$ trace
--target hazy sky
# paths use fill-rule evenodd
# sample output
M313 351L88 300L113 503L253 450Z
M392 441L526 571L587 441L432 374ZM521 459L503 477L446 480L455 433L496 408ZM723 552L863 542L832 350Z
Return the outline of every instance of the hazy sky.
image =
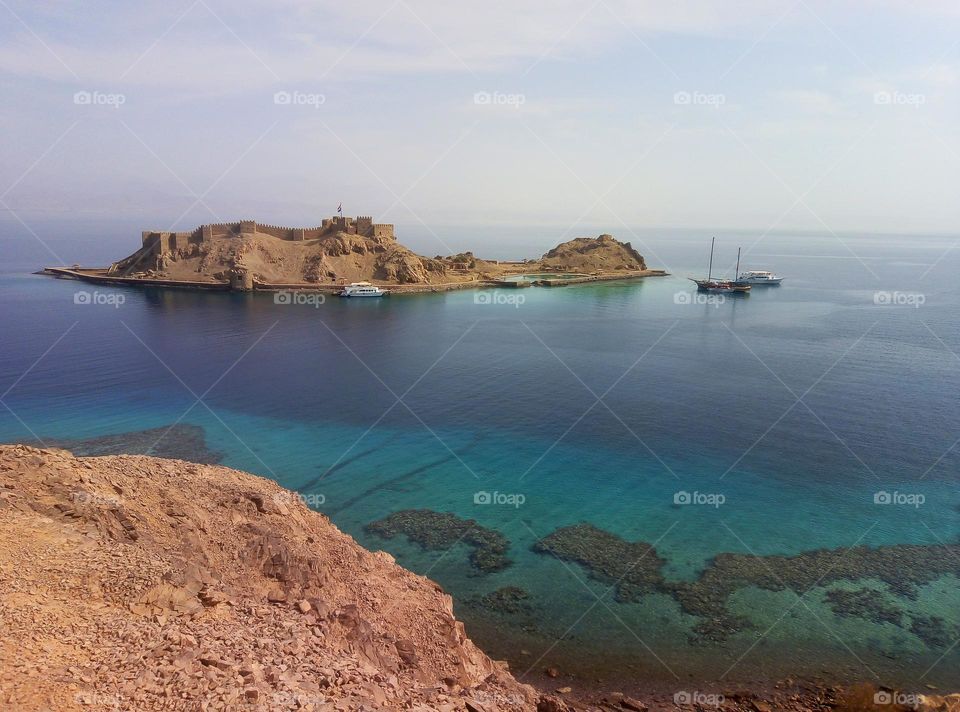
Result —
M156 229L190 229L200 223L249 217L274 224L315 224L343 202L345 214L366 214L401 226L493 224L554 225L578 235L607 231L629 239L626 226L948 232L958 227L960 4L954 0L629 2L619 0L454 2L427 0L356 2L176 0L130 3L3 0L0 4L0 123L3 133L0 185L2 220L30 223L54 217L130 217Z

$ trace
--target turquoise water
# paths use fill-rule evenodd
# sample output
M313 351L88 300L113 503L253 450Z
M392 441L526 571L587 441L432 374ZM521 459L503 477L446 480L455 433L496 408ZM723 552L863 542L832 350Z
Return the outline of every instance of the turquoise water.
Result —
M957 543L960 500L957 487L960 376L957 267L952 238L850 237L861 262L829 236L767 236L751 267L771 267L788 278L779 289L757 289L745 299L697 301L685 276L703 261L703 239L652 240L650 245L674 276L523 291L523 299L476 302L470 291L379 300L329 300L317 305L275 305L271 296L103 289L11 271L0 274L2 353L0 357L0 440L89 438L186 422L204 427L210 449L225 453L225 464L273 478L305 495L364 546L389 550L405 566L434 578L451 593L471 635L520 674L553 664L586 677L716 685L795 674L837 679L873 679L914 688L960 684L958 648L918 637L906 616L939 617L951 642L960 636L958 579L948 572L918 586L911 597L892 593L877 576L816 586L798 603L796 594L744 585L730 594L728 610L753 624L721 641L690 640L698 619L660 591L623 603L582 566L533 551L536 542L563 526L586 522L631 541L655 542L667 580L693 582L718 554L794 555L822 548ZM456 513L509 538L511 566L485 575L470 566L465 544L428 552L402 538L384 540L363 530L369 522L410 507ZM836 614L824 601L827 590L879 589L905 615L903 626ZM526 610L508 614L477 604L476 598L506 585L526 590ZM914 499L898 504L874 504L880 491ZM98 292L101 303L74 304L76 291ZM677 504L679 493L710 499L712 504ZM476 504L482 492L498 494L500 503Z
M524 274L508 275L503 278L505 281L522 282L530 282L549 279L556 280L564 280L575 279L586 275L575 273L537 273L535 274Z

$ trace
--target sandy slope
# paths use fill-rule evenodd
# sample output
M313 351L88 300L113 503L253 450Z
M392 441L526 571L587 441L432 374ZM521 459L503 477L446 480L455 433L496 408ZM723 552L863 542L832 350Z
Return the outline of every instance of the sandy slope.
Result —
M135 456L78 459L64 451L0 445L0 681L0 708L23 710L126 709L268 709L382 709L463 710L533 710L537 696L475 647L452 614L452 601L435 583L398 567L387 553L366 551L289 492L266 480L222 467Z

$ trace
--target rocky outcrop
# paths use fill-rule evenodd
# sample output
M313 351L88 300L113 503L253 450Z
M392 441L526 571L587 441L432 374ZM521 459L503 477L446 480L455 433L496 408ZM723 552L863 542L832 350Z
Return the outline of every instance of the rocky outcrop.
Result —
M17 445L0 447L0 667L0 708L23 710L191 709L318 710L535 710L537 695L476 648L453 613L452 600L435 583L398 567L387 553L366 551L293 494L266 480L223 467L136 456L77 458L64 450L42 450Z
M578 238L560 244L545 254L541 259L541 267L588 274L599 271L641 271L646 269L644 258L628 243L621 242L609 234L603 234L595 238Z
M226 284L237 291L294 286L333 289L350 282L369 281L384 285L405 286L411 290L466 287L518 272L561 271L581 273L596 279L618 279L629 276L645 276L646 266L643 257L629 245L605 234L595 238L579 238L563 243L546 253L541 260L502 263L478 258L471 252L428 258L415 253L395 240L392 233L384 234L376 230L363 233L329 231L309 239L285 239L277 236L266 226L261 233L252 221L247 230L212 231L197 242L196 235L181 236L173 242L153 241L133 254L113 264L108 271L110 276L148 280L187 282L203 287Z
M273 284L310 283L335 283L371 280L402 284L428 284L446 281L446 267L442 261L419 256L390 237L337 233L310 240L298 241L283 240L266 233L254 232L240 235L231 234L212 237L199 244L192 244L172 252L164 252L161 259L143 260L143 249L115 264L111 273L121 276L137 275L149 268L149 277L183 280L231 281L231 275L248 274L257 282Z

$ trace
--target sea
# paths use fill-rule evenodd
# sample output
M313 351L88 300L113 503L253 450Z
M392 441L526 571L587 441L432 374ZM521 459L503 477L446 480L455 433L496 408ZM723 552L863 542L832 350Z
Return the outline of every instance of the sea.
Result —
M79 242L50 228L41 237L7 227L0 280L0 441L40 444L108 441L121 451L153 452L138 432L181 426L201 428L208 454L225 465L277 480L368 548L389 551L401 565L436 580L450 594L471 638L522 679L533 679L549 667L584 680L707 692L790 677L832 682L867 681L919 692L960 686L960 404L960 236L639 229L619 235L669 276L544 288L473 290L349 299L103 287L32 274L44 264L107 262L135 249L125 243L103 248L92 229ZM559 241L556 233L463 227L443 234L486 258L538 255ZM712 236L718 237L713 274L732 275L739 246L743 268L774 269L785 281L741 297L697 294L689 276L705 274ZM726 580L704 587L738 623L723 635L703 635L704 617L686 609L670 585L695 582L719 562L734 562ZM367 526L404 510L447 513L471 527L441 541L401 532L388 539ZM665 586L630 597L617 592L634 567L632 541L653 545ZM472 531L505 539L507 563L493 571L476 566ZM542 544L553 532L584 524L612 536L575 541L560 556ZM420 233L423 253L447 252ZM828 568L817 553L839 552Z

